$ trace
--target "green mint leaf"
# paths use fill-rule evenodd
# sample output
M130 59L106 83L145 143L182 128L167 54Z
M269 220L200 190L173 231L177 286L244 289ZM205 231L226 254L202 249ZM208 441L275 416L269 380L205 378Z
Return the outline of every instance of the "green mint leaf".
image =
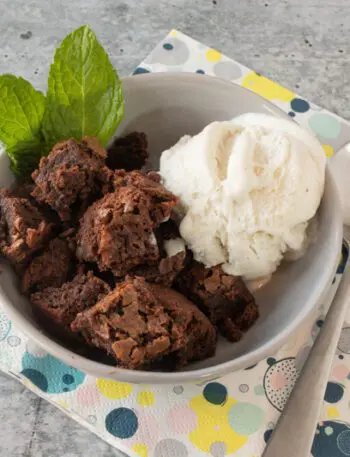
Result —
M54 59L50 69L48 84L47 105L43 123L43 131L46 141L50 146L61 140L71 138L80 139L85 135L97 137L104 146L108 143L122 119L124 111L124 104L120 80L106 53L93 32L88 26L83 26L67 36L56 51Z
M10 158L12 171L17 175L28 176L37 166L44 147L44 140L41 131L42 121L45 109L45 96L39 91L35 90L29 82L22 78L18 78L9 74L0 75L0 141L4 146L6 151Z

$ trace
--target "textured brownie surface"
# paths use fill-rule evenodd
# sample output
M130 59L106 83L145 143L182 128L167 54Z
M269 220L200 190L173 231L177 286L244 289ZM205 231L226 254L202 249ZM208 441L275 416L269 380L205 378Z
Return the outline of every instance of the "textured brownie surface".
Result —
M58 237L51 241L43 252L32 260L25 272L22 279L22 290L26 293L33 292L44 289L48 287L61 287L69 278L70 274L74 269L75 265L74 244L71 240Z
M34 293L30 296L31 303L49 317L57 324L66 327L72 322L78 313L91 307L104 295L108 293L110 289L108 285L100 279L96 277L90 271L86 274L78 273L72 281L64 283L60 288L49 287L41 291Z
M177 282L177 288L198 306L209 318L212 323L217 326L221 334L226 337L230 342L238 341L243 335L243 333L249 329L259 317L259 312L254 298L241 278L225 274L219 265L211 268L206 268L201 264L193 262L191 266L181 274Z
M168 257L161 258L156 265L142 265L135 268L129 272L129 276L136 276L143 277L149 282L163 285L166 287L171 287L177 277L183 269L185 265L186 256L186 252L182 251L172 256Z
M194 360L200 360L214 354L216 342L216 331L209 321L199 309L176 291L157 285L147 283L143 278L127 278L93 307L85 312L80 313L72 324L72 329L82 333L89 344L104 349L110 354L114 356L118 364L127 368L149 368L156 363L159 368L161 366L164 359L169 367L169 360L174 367L181 367Z
M93 199L108 191L113 173L105 166L106 153L96 139L87 137L80 142L72 139L56 144L48 156L41 159L38 170L34 171L32 175L35 185L32 195L39 203L46 203L59 214L60 218L65 221L71 219L75 209L81 210L89 205Z
M29 262L34 252L43 247L51 236L54 228L53 224L47 221L41 211L26 198L11 196L9 192L4 189L0 190L0 248L3 255L7 257L14 266L20 270L23 266Z
M116 180L116 188L115 192L107 194L100 200L91 205L82 218L80 224L80 229L77 236L77 256L81 261L96 262L101 271L110 270L117 276L122 276L136 266L146 264L155 264L159 258L159 250L154 230L165 220L169 218L172 208L177 204L177 198L156 181L140 172L118 174Z

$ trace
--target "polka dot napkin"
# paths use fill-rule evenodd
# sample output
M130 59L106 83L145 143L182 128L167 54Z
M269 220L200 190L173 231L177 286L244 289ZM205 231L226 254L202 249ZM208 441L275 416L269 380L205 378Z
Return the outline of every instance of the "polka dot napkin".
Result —
M103 379L96 379L62 363L31 342L0 311L0 369L22 381L24 385L55 405L115 447L133 456L148 457L223 457L230 454L239 457L257 457L261 455L297 378L299 372L319 331L348 259L348 252L344 245L339 267L331 288L322 305L278 353L243 371L236 372L217 380L201 385L195 384L159 386L147 385L134 385ZM155 49L135 71L135 75L148 72L183 71L214 75L233 81L259 94L279 106L298 122L310 128L319 136L328 158L350 138L350 124L223 55L219 51L209 48L174 30ZM350 309L336 353L312 450L313 457L350 457Z

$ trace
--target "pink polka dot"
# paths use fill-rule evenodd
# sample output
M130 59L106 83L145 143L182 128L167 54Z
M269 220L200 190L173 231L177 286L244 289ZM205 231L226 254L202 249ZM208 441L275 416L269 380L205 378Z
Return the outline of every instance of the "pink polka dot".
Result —
M342 364L343 365L338 365L335 367L334 367L332 372L333 376L336 380L340 381L344 379L348 376L349 370L346 365Z
M284 374L280 372L274 372L271 376L270 380L271 384L271 387L274 389L283 389L286 385L287 383Z
M138 429L136 433L130 441L134 443L141 442L150 448L153 448L156 444L158 440L160 432L160 428L157 420L154 415L150 413L139 412L137 413L138 419Z
M76 393L76 397L77 401L80 406L91 407L97 405L100 401L101 396L100 395L99 391L95 385L88 385L81 387Z
M174 432L180 434L185 434L189 433L195 429L197 424L197 417L194 411L189 408L188 406L184 405L180 405L173 408L169 413L167 418L167 422L170 429Z

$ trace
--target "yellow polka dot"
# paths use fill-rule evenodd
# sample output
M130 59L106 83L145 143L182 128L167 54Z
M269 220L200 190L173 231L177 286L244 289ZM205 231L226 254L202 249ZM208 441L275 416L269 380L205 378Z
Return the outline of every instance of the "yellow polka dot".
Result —
M133 388L131 384L119 382L107 379L99 378L96 382L97 387L102 395L109 399L119 399L124 398L130 395Z
M221 60L222 56L222 54L218 51L214 49L209 49L206 53L206 59L210 62L217 62Z
M188 436L189 440L199 449L206 453L210 453L210 449L212 444L217 441L222 441L226 446L226 453L231 454L236 452L248 441L248 436L240 435L233 430L228 420L228 414L232 406L237 403L232 397L228 397L225 404L219 406L208 402L201 394L190 401L190 408L197 414L197 427Z
M57 400L57 404L60 406L65 409L69 409L69 406L67 402L63 400Z
M252 72L247 74L244 78L242 82L243 87L247 88L269 100L279 100L289 102L294 98L295 98L295 94L291 91L268 79L254 72Z
M328 418L335 418L339 417L339 413L338 409L334 406L331 406L327 408L327 414Z
M175 30L171 30L170 35L171 36L176 36L177 35L177 31Z
M334 150L332 146L324 144L323 147L325 151L327 158L331 158L334 154Z
M139 393L137 397L137 402L141 405L147 407L145 406L150 406L154 403L155 399L154 397L154 393L149 391L143 391Z
M141 457L147 457L148 455L148 449L146 445L141 443L138 443L132 446L132 450L136 453Z

